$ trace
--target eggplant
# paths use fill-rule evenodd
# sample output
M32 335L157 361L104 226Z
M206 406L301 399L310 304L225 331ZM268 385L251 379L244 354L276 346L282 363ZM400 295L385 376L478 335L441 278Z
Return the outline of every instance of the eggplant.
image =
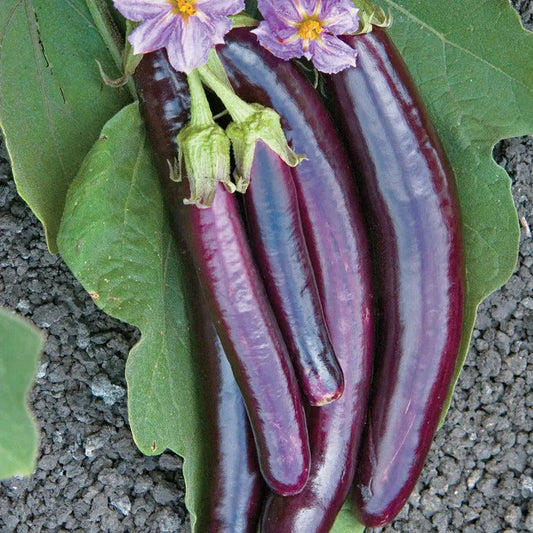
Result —
M194 529L203 533L219 533L225 531L235 533L256 533L265 490L265 485L260 472L254 442L242 397L212 322L208 316L203 327L204 339L208 339L210 345L209 352L203 352L202 356L205 391L206 416L212 425L207 438L208 448L205 467L210 474L207 492ZM199 330L193 323L193 329Z
M460 208L453 172L421 99L401 57L384 30L376 29L370 34L345 37L345 41L358 50L358 66L329 77L328 84L355 168L371 232L379 322L377 331L376 364L366 429L361 447L354 487L356 513L363 525L377 527L390 522L400 511L414 487L422 469L441 415L444 403L451 386L461 340L465 287L465 269Z
M345 389L342 397L328 405L307 409L311 451L311 471L307 485L300 494L285 499L270 493L261 520L262 532L325 532L329 530L349 491L354 475L357 449L364 420L371 373L373 337L373 301L372 276L367 234L360 202L356 192L352 168L329 114L312 86L292 63L277 59L259 45L254 35L245 30L237 29L228 34L226 45L217 50L235 91L244 99L272 107L280 114L286 136L295 151L309 157L292 170L304 232L332 345L344 373Z
M321 305L315 278L305 241L291 169L267 146L260 140L256 145L251 174L251 183L243 199L244 209L255 259L263 277L271 303L287 345L303 393L311 405L323 405L339 398L344 390L344 378L330 341Z
M309 471L310 453L304 412L298 384L290 362L286 347L253 259L237 203L234 197L220 185L212 206L206 210L183 204L190 192L187 180L176 182L170 179L170 169L174 164L177 154L176 136L189 119L190 99L185 75L173 71L164 52L156 51L144 56L134 75L142 112L152 146L162 185L182 253L191 257L200 278L202 289L217 331L242 394L255 438L261 472L272 490L285 495L298 493L305 485Z
M258 464L254 440L242 396L217 334L208 308L203 297L197 272L185 249L181 247L183 278L183 289L186 300L192 350L201 360L198 365L201 369L199 380L204 393L200 400L201 414L205 421L202 434L203 466L209 474L209 479L200 495L201 501L194 530L203 533L218 533L225 530L234 533L256 533L266 488ZM173 232L179 242L180 238L173 224Z

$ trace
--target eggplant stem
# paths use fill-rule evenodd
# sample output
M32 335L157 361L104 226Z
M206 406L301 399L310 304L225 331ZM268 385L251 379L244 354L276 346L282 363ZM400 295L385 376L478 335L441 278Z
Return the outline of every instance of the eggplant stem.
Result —
M105 0L84 0L92 17L98 31L110 53L115 64L121 73L123 69L123 37L116 26ZM134 100L138 99L133 80L128 79L126 85Z

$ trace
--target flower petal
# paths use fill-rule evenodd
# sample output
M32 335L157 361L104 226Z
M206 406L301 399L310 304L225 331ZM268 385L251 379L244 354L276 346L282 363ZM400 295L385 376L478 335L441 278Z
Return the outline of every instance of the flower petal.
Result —
M320 12L320 4L322 4L322 0L299 0L300 8L299 6L300 12L304 13L308 16L318 15Z
M162 13L156 17L146 20L131 33L128 39L132 46L134 54L139 54L153 51L167 46L167 44L172 37L174 31L177 25L182 19L180 16L174 15L169 11Z
M244 0L197 0L195 3L195 7L203 12L210 17L227 16L237 14L245 9L245 4Z
M170 11L172 8L171 4L167 1L163 0L114 0L114 7L126 18L133 21L141 21L153 18L161 14L161 13Z
M359 22L358 9L355 8L352 0L322 0L321 12L319 17L323 24L324 29L331 34L338 35L351 34L358 30Z
M312 55L312 60L316 69L325 73L333 74L350 67L355 67L356 63L357 52L352 48L337 37L324 33L319 40L312 41L309 50Z
M294 28L283 28L279 31L274 31L267 22L262 21L257 28L251 31L257 36L260 44L274 55L279 58L286 60L304 55L303 46L303 41L298 37Z
M211 36L207 33L205 25L196 17L189 17L186 24L180 16L178 22L172 35L166 47L168 55L169 61L174 68L181 72L189 73L194 69L206 63L212 45Z
M225 36L231 29L232 25L232 21L227 17L223 17L225 18L215 21L214 25L213 30L208 33L211 35L211 42L214 44L224 44L225 40Z
M275 28L290 27L291 23L294 24L300 23L302 19L301 8L301 4L299 0L286 0L282 2L270 0L258 0L257 5L265 21Z

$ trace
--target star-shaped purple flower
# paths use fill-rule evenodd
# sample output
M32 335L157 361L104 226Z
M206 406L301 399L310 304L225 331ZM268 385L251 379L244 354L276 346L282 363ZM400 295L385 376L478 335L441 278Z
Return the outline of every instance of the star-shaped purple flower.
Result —
M264 18L257 29L253 30L262 46L269 50L274 55L285 60L303 56L313 61L314 66L319 70L326 73L335 73L346 68L355 66L356 58L356 51L338 38L339 35L352 34L358 30L359 23L358 10L354 6L352 0L258 0L258 7Z
M131 34L129 38L134 54L142 54L166 47L170 63L177 71L188 73L197 67L206 63L211 48L224 42L224 37L231 28L232 23L228 16L241 12L245 6L244 0L114 0L114 4L123 16L130 20L142 22Z

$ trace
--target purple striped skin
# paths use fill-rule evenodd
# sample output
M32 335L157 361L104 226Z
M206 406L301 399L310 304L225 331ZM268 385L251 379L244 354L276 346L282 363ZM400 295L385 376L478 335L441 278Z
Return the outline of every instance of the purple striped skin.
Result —
M148 133L153 148L164 192L183 253L190 255L201 280L202 287L218 333L243 397L255 438L261 472L272 490L283 495L297 494L305 484L309 473L310 453L304 412L297 381L282 337L254 262L235 198L220 186L212 207L206 210L183 205L183 199L190 197L187 180L177 183L169 179L169 162L174 162L177 153L176 136L189 118L189 100L187 83L184 76L173 72L164 54L160 50L145 56L135 72L135 80Z
M290 168L269 148L262 142L258 142L255 150L250 187L242 198L253 251L265 283L270 300L288 348L303 394L311 405L323 405L338 399L344 390L344 378L330 342L299 214L295 188Z
M364 423L371 371L373 335L373 298L370 260L365 225L355 189L351 166L330 117L313 88L292 63L277 59L261 48L253 35L239 29L229 33L228 44L218 52L237 93L247 100L272 106L281 116L285 133L296 152L306 154L308 158L295 168L293 173L304 231L332 344L344 374L345 388L343 396L331 404L308 409L308 423L312 457L309 481L303 491L295 497L283 498L270 494L261 521L263 533L296 532L328 532L349 492L353 480L358 443Z
M459 204L452 170L403 61L384 31L376 29L370 34L345 39L358 50L358 66L329 78L331 91L338 108L338 116L358 171L358 178L371 226L380 322L379 326L375 376L369 408L368 422L361 448L354 488L356 511L361 522L368 527L381 526L391 521L400 511L414 487L422 469L451 384L461 337L464 301L464 263Z

